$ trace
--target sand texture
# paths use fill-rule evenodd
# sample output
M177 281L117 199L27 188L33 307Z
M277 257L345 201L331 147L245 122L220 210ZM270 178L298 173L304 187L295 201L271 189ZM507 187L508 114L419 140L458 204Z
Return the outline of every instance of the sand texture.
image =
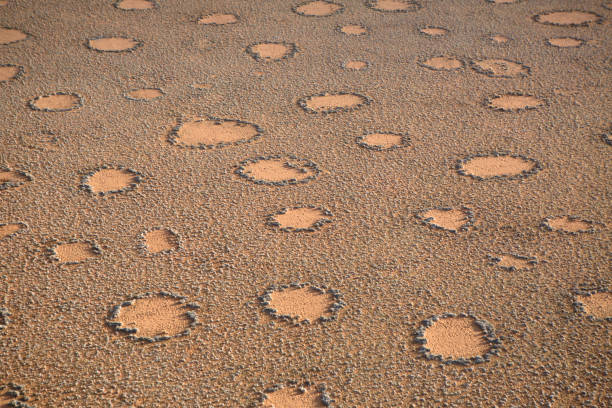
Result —
M610 400L612 253L612 5L603 0L0 0L0 405L79 408L231 407L252 408L609 407Z

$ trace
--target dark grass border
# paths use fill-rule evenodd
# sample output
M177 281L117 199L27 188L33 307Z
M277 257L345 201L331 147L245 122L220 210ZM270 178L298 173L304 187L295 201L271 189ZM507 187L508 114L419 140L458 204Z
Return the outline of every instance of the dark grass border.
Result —
M462 70L466 67L466 63L464 59L456 56L450 55L435 55L424 58L417 60L417 64L422 67L433 71L444 72L456 72ZM437 68L431 65L428 65L426 62L434 58L444 58L458 60L461 64L461 66L456 68Z
M531 68L528 66L520 62L511 60L504 58L487 58L485 59L473 59L470 61L470 65L473 70L479 73L487 76L493 78L523 78L531 75ZM521 73L517 75L511 75L495 74L492 70L488 70L478 66L477 62L487 61L485 60L501 60L515 64L519 65L527 71L526 73Z
M604 17L594 12L590 11L574 9L566 10L562 10L554 9L556 10L551 10L534 15L532 18L536 23L555 26L560 27L586 27L592 24L600 24L604 21ZM591 22L587 22L575 24L564 24L545 22L540 21L542 16L548 15L560 12L577 12L588 13L592 14L597 17L596 21Z
M334 215L328 210L324 208L311 205L299 205L295 206L282 208L281 210L266 216L266 225L270 226L283 232L315 232L321 229L324 225L334 222L330 219ZM286 214L290 210L302 209L303 208L307 208L319 210L323 213L323 216L329 218L321 218L309 227L305 228L281 227L279 222L275 220L276 216Z
M28 228L28 224L21 222L17 222L15 223L0 223L0 227L6 226L9 225L19 225L19 229L16 231L5 236L1 238L0 239L1 240L12 237L20 233Z
M316 94L301 98L296 103L305 111L312 114L321 114L326 115L332 113L345 112L349 112L354 111L362 107L362 106L371 104L372 100L370 97L358 93L352 92L335 92L337 93L321 92L323 93ZM330 96L343 96L345 95L350 95L357 96L361 98L362 102L354 105L345 107L341 106L339 107L335 107L323 110L318 110L312 109L307 106L308 101L315 97Z
M292 43L285 42L267 41L263 41L250 44L246 47L245 52L257 61L260 62L273 62L280 61L294 57L298 50L296 44ZM289 48L287 51L282 57L274 59L262 58L258 53L253 51L253 48L258 45L262 45L265 44L272 44L283 45Z
M271 285L262 295L258 297L260 304L263 308L263 312L278 320L298 326L305 325L318 322L322 323L329 322L336 320L338 315L338 311L346 305L342 298L342 294L337 290L331 289L324 285L320 286L316 286L308 283L292 283L284 285ZM301 320L291 315L282 315L270 306L271 299L270 295L275 292L283 291L289 289L302 289L307 287L320 294L330 294L334 297L334 302L329 309L330 316L320 316L315 322L311 322L306 319Z
M307 159L301 159L293 155L273 155L269 156L260 156L242 161L238 165L235 170L235 172L238 176L256 184L265 185L282 186L307 183L317 178L321 172L321 171L315 163ZM246 174L245 171L245 166L251 163L255 163L266 160L285 160L284 165L302 172L307 172L304 168L308 168L312 170L314 174L303 179L289 179L281 181L269 181L257 179ZM295 161L306 162L299 166L293 165L289 161Z
M103 165L88 171L86 171L82 174L80 188L96 196L105 196L128 192L136 189L139 184L143 182L144 178L143 174L129 168L120 165L118 166ZM108 169L125 171L131 174L135 177L135 180L126 187L117 190L113 190L102 192L94 192L88 183L89 180L93 175L102 170L108 170Z
M328 390L326 384L323 383L316 385L310 381L299 382L290 380L283 383L278 383L266 388L261 392L259 393L258 404L254 406L262 405L267 400L267 395L280 390L286 387L296 389L301 394L306 393L307 388L314 387L316 391L320 393L318 400L324 407L329 407L334 401L327 392Z
M182 148L201 149L205 150L210 149L218 149L230 146L234 146L252 142L260 138L264 134L264 130L258 125L250 122L234 119L217 118L212 116L207 115L206 118L202 118L186 121L179 118L176 126L174 126L168 135L168 142L173 145ZM218 124L225 122L232 122L244 126L248 125L254 127L257 133L253 136L247 139L242 139L232 142L221 142L214 144L208 144L200 143L196 145L189 145L179 142L179 137L178 132L183 125L190 122L202 122L204 121L210 121L219 122Z
M133 296L128 300L121 303L113 307L110 312L105 324L118 333L126 336L130 339L138 342L153 343L189 335L194 328L200 323L194 310L199 309L199 305L195 303L186 303L186 297L169 292L163 291L157 292L148 292L138 295ZM137 329L132 328L122 327L122 322L116 321L122 308L131 306L138 300L152 297L163 297L178 300L185 308L192 309L185 312L190 321L189 327L182 332L172 336L167 336L143 337L137 335Z
M499 354L501 347L501 340L495 336L494 329L492 325L486 321L478 318L471 314L459 313L461 314L447 313L440 315L435 315L421 322L421 325L414 334L414 342L421 345L418 350L419 354L428 360L438 361L444 364L453 364L466 366L472 364L478 364L490 361L491 357ZM432 354L427 347L427 341L425 337L425 330L433 326L438 320L448 318L456 318L454 317L467 318L471 318L478 327L483 331L484 337L487 341L490 348L485 354L468 358L445 358L441 355Z
M369 150L378 151L390 151L405 148L411 146L411 139L407 133L400 133L380 131L373 132L369 132L362 135L356 137L356 141L357 145L361 147ZM366 137L373 134L390 134L401 137L401 141L399 145L394 145L388 148L384 148L380 146L372 145L368 144L364 141Z
M346 70L349 71L355 72L364 71L368 70L372 65L369 61L357 59L353 59L353 60L344 61L341 63L341 67ZM347 67L346 64L350 62L362 62L366 64L365 67L357 69Z
M421 224L429 227L435 230L440 230L445 231L456 234L462 232L468 231L474 224L475 219L473 211L469 208L463 206L459 208L466 216L467 220L458 230L448 229L441 226L435 224L433 217L425 217L424 214L429 211L434 210L446 211L457 210L457 208L447 207L440 207L428 208L423 210L417 211L414 215L420 222Z
M292 6L292 11L296 14L306 17L315 17L313 18L327 17L338 14L341 14L345 9L345 5L343 4L325 0L321 0L329 4L340 6L338 9L330 13L331 14L319 15L307 14L299 12L298 9L299 7L304 6L310 3L314 2L314 0L310 0L308 1L302 2L296 5Z
M501 262L501 258L497 256L491 255L487 255L487 259L489 260L489 266L495 266L512 272L520 270L514 266L502 266L498 264ZM500 255L511 256L523 260L527 261L530 267L537 265L539 263L535 257L531 257L519 255L512 253L503 253Z
M101 53L130 53L135 51L144 45L144 42L138 39L125 36L117 35L111 35L107 36L101 36L90 38L86 40L85 45L88 49ZM89 43L92 41L102 39L108 39L111 38L118 38L132 40L138 43L130 48L121 50L104 50L98 49L94 47Z
M543 219L539 226L550 232L556 232L564 234L572 235L576 236L582 233L595 233L596 230L595 227L598 223L594 221L579 218L579 217L566 214L561 214L563 215L549 216ZM589 228L585 230L575 231L568 231L561 229L553 229L548 222L554 219L565 218L566 216L569 221L577 221L584 222L589 224Z
M19 170L14 170L4 166L0 166L0 172L13 172L18 174L26 180L19 181L10 181L0 182L0 191L21 186L27 182L31 182L34 178L26 172Z
M15 67L18 69L16 74L12 77L4 80L0 80L0 84L5 83L7 83L11 81L16 80L20 78L25 74L25 70L24 66L13 64L2 64L1 63L0 68L5 67Z
M84 106L83 97L77 93L73 92L67 92L61 91L53 93L39 96L38 96L28 102L28 106L35 111L50 112L66 112L75 110L79 109ZM35 105L40 99L52 96L56 96L58 95L64 95L73 96L77 98L76 103L72 107L66 108L53 109L45 108L40 108Z
M486 97L483 102L483 106L494 111L510 113L515 113L539 109L545 107L549 105L547 100L541 97L527 93L522 92L518 91L513 91L502 94L497 93ZM492 104L493 100L506 96L514 96L529 97L533 97L537 99L541 102L538 106L527 106L515 109L499 107L497 107Z
M559 49L575 49L583 47L586 43L586 41L582 39L575 37L570 36L566 36L564 37L553 37L545 39L545 41L546 45ZM576 46L570 47L563 47L556 45L553 44L549 41L552 39L572 39L580 42L580 44Z
M455 169L459 175L470 177L479 181L496 180L513 180L525 178L535 174L544 168L537 160L522 155L499 152L494 151L490 153L479 153L465 157L456 161ZM489 177L485 177L469 174L463 169L463 165L471 160L480 157L509 157L521 159L535 164L532 169L524 171L515 175L498 175Z

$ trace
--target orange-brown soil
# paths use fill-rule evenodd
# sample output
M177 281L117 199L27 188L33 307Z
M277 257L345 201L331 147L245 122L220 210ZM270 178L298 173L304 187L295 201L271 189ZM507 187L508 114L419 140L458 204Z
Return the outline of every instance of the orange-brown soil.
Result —
M166 229L157 229L145 233L144 236L145 245L148 251L152 253L169 252L177 249L179 245L178 237L175 233L170 230Z
M481 328L477 326L472 318L466 317L448 317L440 319L431 326L425 330L424 336L427 342L425 346L429 349L431 354L442 356L444 358L470 358L486 354L490 348L485 338Z
M333 295L326 293L321 293L309 287L302 288L290 288L273 292L270 295L269 307L275 310L277 315L284 316L289 316L296 321L306 321L315 322L321 318L330 316L332 312L331 308L335 301Z
M97 256L97 253L91 243L87 242L72 242L70 243L60 244L54 247L53 250L54 257L61 263L78 263Z
M583 307L586 314L599 319L612 319L612 292L598 292L590 295L578 295L576 299Z
M324 408L325 406L321 400L320 392L313 387L299 389L299 387L284 387L269 393L265 393L265 398L260 407L271 408Z

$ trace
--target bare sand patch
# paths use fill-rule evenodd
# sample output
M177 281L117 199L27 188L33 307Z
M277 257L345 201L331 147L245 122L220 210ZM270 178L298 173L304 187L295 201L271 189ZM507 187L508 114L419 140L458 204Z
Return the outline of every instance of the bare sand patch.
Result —
M115 168L109 167L103 167L88 173L83 178L82 183L82 187L95 194L102 195L130 191L136 188L141 179L140 174L132 170L120 167Z
M594 231L594 222L580 219L576 217L566 215L564 216L547 217L543 222L543 226L550 231L557 231L566 233L575 234Z
M493 265L498 266L504 269L512 271L524 269L529 269L538 262L533 258L511 254L501 254L503 255L489 256L489 260L491 261Z
M144 245L148 252L155 254L160 253L169 253L178 249L179 247L179 235L167 228L158 228L149 231L145 231L143 234Z
M351 24L351 25L340 26L338 29L341 33L349 35L355 35L357 36L364 35L368 33L368 29L364 26L355 24Z
M386 132L378 132L374 133L370 133L357 137L356 141L359 146L372 150L379 151L387 151L409 146L410 142L410 139L407 134L403 134Z
M600 23L603 19L603 17L593 12L576 10L569 10L565 11L553 11L540 14L534 16L534 21L544 24L563 26L587 26L593 23Z
M525 76L529 75L530 71L530 68L520 63L504 59L485 59L483 60L472 60L472 67L478 72L486 75L492 77L513 78Z
M238 23L239 20L237 16L233 14L215 13L216 14L211 14L200 17L197 22L198 24L207 25L222 25L233 24Z
M523 0L486 0L490 3L497 4L514 4L519 2Z
M499 34L494 34L496 35L492 35L490 38L493 43L500 44L504 44L509 42L510 40L510 38L506 36Z
M75 264L100 255L101 252L95 243L89 242L82 242L73 241L66 243L60 243L51 249L51 258L65 264Z
M555 37L547 39L547 43L552 46L560 48L573 48L578 47L584 44L584 40L576 38L570 37Z
M135 89L130 91L126 94L126 98L132 100L139 101L143 101L156 99L161 98L164 94L162 90L157 88L143 88L141 89Z
M5 27L0 27L0 45L4 45L13 43L25 40L29 35L24 32L16 29Z
M168 340L172 338L188 335L197 324L197 316L193 310L198 308L197 304L185 304L185 297L165 292L158 293L148 293L136 297L113 308L108 319L107 324L121 334L125 334L131 339L139 341L154 342Z
M295 44L282 42L262 42L258 43L252 44L247 47L246 52L256 60L261 62L272 61L277 61L288 58L293 57L297 51L297 48Z
M4 190L6 189L20 186L27 182L31 181L33 178L24 172L17 170L12 170L5 168L0 167L0 190Z
M27 225L24 223L18 222L20 223L6 223L0 224L0 240L13 236L19 232L27 228Z
M4 65L0 65L0 82L4 82L16 79L22 75L25 69L21 66L10 64L6 64Z
M284 156L277 155L273 156L258 157L241 162L236 170L236 174L244 178L257 184L262 184L282 186L292 184L305 183L315 179L321 172L315 163L305 159L300 159L294 156Z
M318 1L310 1L302 3L293 8L293 11L298 14L304 16L317 17L321 17L330 16L334 14L341 13L344 9L344 5L337 3L326 1L316 0Z
M419 10L421 6L418 2L410 0L367 0L366 5L371 8L377 11L386 12L410 12Z
M156 8L156 3L151 0L119 0L114 3L114 5L117 9L124 10L147 10Z
M343 63L343 67L346 69L359 71L367 69L369 67L369 63L367 61L355 60L350 60Z
M141 46L142 46L142 42L132 38L122 37L98 37L100 38L88 39L87 45L90 49L101 52L114 52L118 53L123 52L130 52Z
M538 162L532 159L517 155L501 154L493 154L489 155L478 155L469 157L459 161L456 167L459 174L482 180L486 179L497 178L512 179L526 177L535 173L541 169L541 167Z
M77 109L83 106L82 97L76 93L56 92L57 93L36 97L28 103L33 110L48 112L65 112Z
M440 229L457 233L458 232L467 231L473 222L473 214L469 209L465 208L458 209L450 208L434 208L417 213L416 216L422 223L436 229Z
M260 299L266 313L270 314L272 317L296 324L310 323L330 321L336 319L337 311L345 305L340 299L340 294L336 291L312 286L304 284L294 284L278 287L270 287Z
M324 403L323 400L322 392L311 386L301 386L297 387L293 386L288 386L282 387L278 386L267 390L264 394L261 403L261 407L266 408L323 408L329 405Z
M459 59L454 57L442 56L435 57L429 58L419 63L420 65L431 70L444 71L458 70L464 66L464 62Z
M268 225L278 228L282 231L289 232L313 232L319 229L325 225L332 222L331 218L333 213L322 208L311 206L300 207L284 208L280 212L268 216Z
M486 106L495 110L507 112L517 112L519 111L536 109L544 104L544 101L534 96L518 93L507 93L509 94L498 95L494 95L486 99Z
M588 294L580 295L576 295L576 302L581 309L582 312L596 319L608 320L612 320L612 293L607 291L601 291Z
M181 123L173 129L169 136L169 142L178 146L185 147L205 149L223 148L227 146L240 144L250 142L257 139L263 134L263 130L257 125L239 120L227 119L221 119L209 117L205 119L197 119L186 121Z
M370 99L368 97L354 93L322 93L300 99L298 103L304 110L310 113L320 113L325 114L339 112L348 112L359 108L370 103Z
M425 321L417 333L417 342L422 344L421 351L429 359L434 359L450 363L466 364L471 363L480 363L488 360L491 355L496 353L496 345L499 341L494 338L492 326L471 316L447 314L440 316L435 316Z
M420 29L419 30L420 33L433 37L440 37L445 35L450 31L444 28L440 27L427 26L429 27L424 27Z

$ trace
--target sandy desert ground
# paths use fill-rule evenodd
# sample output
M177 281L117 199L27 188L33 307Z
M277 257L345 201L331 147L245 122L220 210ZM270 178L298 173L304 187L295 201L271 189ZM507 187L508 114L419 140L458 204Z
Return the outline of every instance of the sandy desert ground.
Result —
M604 0L89 0L1 0L0 5L0 407L612 407L611 183L612 113L611 1Z

